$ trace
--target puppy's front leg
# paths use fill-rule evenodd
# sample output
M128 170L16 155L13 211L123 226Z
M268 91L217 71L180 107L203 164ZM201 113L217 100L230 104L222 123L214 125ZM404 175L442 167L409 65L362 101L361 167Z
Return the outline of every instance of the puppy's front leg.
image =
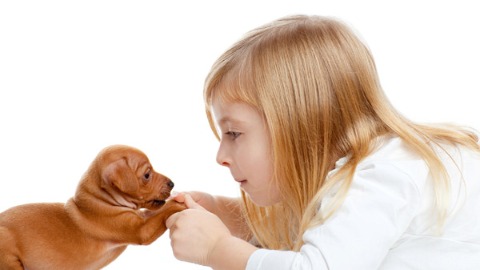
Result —
M18 256L18 252L15 241L12 236L6 228L0 227L0 270L24 270L23 264Z
M148 245L154 241L164 233L167 229L166 224L166 220L173 214L186 209L186 206L182 203L177 202L173 200L169 200L163 207L159 209L157 213L147 219L147 220L139 230L139 235L141 240L140 244L144 245Z
M23 266L21 262L17 257L7 254L6 256L3 254L1 254L0 257L0 269L5 270L24 270ZM0 250L0 254L1 253L4 251Z

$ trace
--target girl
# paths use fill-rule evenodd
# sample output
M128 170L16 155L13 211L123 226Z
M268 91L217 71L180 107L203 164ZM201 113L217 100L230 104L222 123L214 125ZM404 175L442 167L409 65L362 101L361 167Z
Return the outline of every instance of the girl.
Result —
M366 46L343 24L333 19L314 16L293 16L280 19L250 32L217 60L207 78L204 93L207 114L212 130L220 141L217 159L219 164L229 168L235 181L239 182L242 192L241 200L195 192L179 194L175 199L186 203L189 209L174 215L167 221L174 255L179 259L219 269L456 269L480 269L480 148L477 135L471 131L454 126L422 125L406 119L391 106L381 88L372 56Z

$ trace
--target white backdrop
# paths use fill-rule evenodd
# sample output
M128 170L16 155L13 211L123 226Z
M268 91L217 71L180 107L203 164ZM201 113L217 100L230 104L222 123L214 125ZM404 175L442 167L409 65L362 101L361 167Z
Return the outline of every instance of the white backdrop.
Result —
M217 142L209 129L203 108L202 93L204 78L217 57L247 31L282 16L300 13L334 16L345 21L357 30L369 46L376 60L382 83L393 104L408 117L421 122L451 122L480 128L479 90L480 52L479 29L480 17L474 0L428 1L358 1L354 0L274 1L128 1L118 0L50 1L6 1L0 1L0 212L14 205L32 202L64 202L73 195L79 179L99 150L108 145L120 143L138 147L148 154L155 168L174 180L177 190L199 190L232 196L238 195L238 186L230 177L228 171L215 163ZM206 269L200 266L177 261L171 252L168 234L149 246L132 246L106 269L154 268L159 269Z

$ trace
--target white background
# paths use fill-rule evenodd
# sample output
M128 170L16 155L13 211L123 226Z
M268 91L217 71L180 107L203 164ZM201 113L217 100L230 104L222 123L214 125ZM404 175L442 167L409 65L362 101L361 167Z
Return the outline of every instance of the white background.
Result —
M111 144L128 144L142 149L150 158L155 168L174 180L177 191L199 190L232 196L238 195L238 187L225 169L215 163L217 143L209 128L204 112L202 94L204 79L216 58L247 31L282 16L301 13L332 16L343 20L355 28L369 46L375 58L383 87L394 105L406 116L420 122L449 122L480 128L479 89L480 52L478 8L473 0L429 1L361 1L351 0L299 1L244 1L103 1L99 0L67 1L4 1L0 2L0 212L14 205L32 202L64 202L73 195L79 179L99 150ZM106 269L152 268L157 269L206 269L192 264L176 261L171 251L166 233L150 246L131 246Z

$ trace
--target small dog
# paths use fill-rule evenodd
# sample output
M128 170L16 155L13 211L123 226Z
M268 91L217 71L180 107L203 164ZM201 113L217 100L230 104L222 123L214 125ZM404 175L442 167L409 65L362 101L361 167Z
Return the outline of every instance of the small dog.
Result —
M115 260L126 248L128 244L149 245L166 231L165 221L172 214L185 209L184 205L171 200L166 201L174 185L170 179L154 171L146 155L139 150L128 146L117 145L106 148L99 153L82 178L77 188L75 196L65 203L39 203L16 206L0 214L0 270L20 269L41 270L64 269L75 270L100 269Z

